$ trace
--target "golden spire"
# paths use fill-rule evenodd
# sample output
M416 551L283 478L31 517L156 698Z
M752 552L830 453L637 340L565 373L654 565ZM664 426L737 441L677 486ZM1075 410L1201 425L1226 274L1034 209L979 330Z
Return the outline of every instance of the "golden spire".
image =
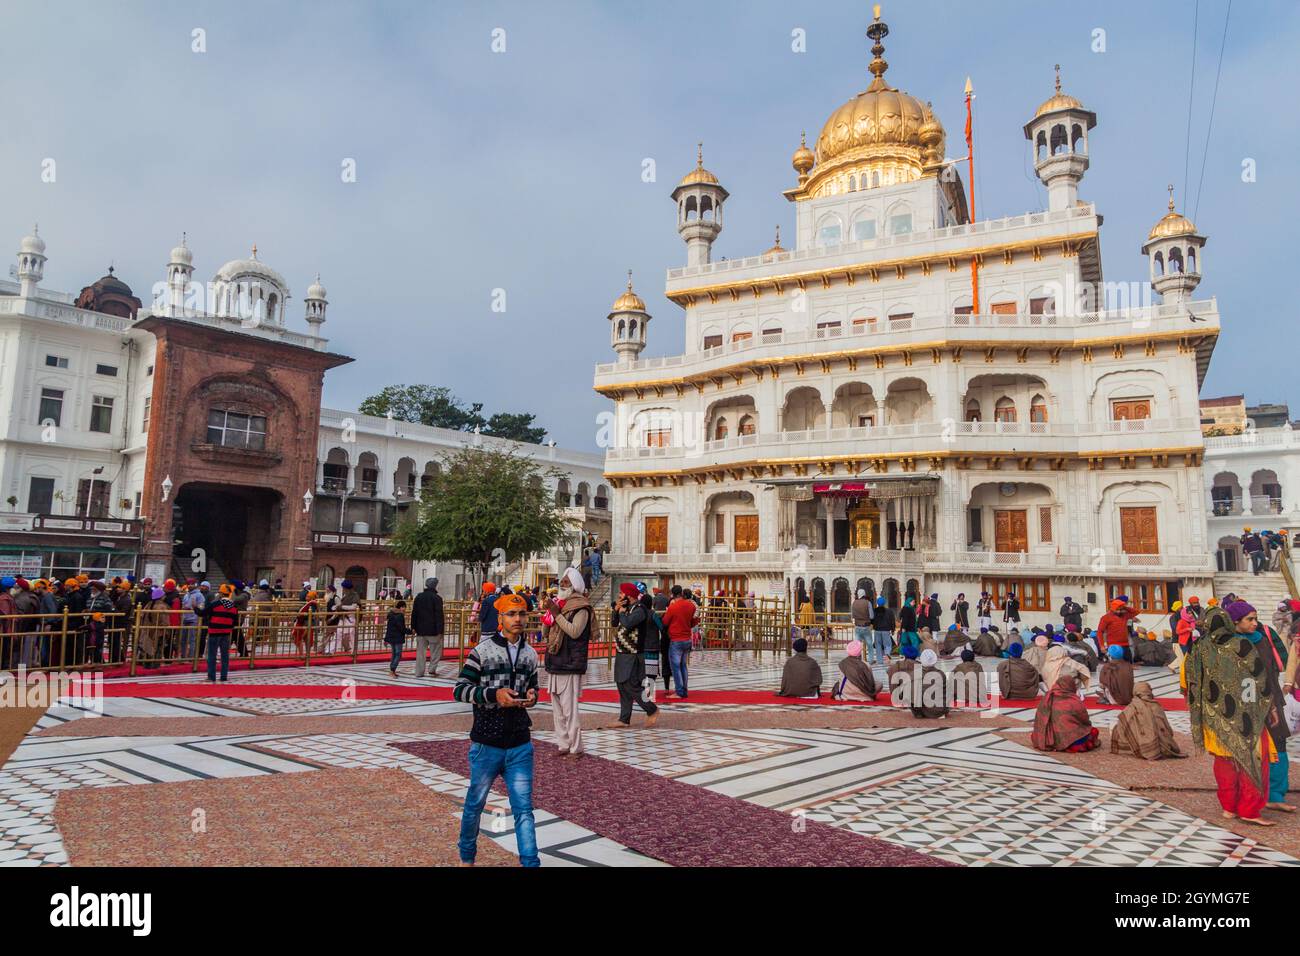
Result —
M1171 213L1175 210L1175 205L1173 196L1174 192L1174 186L1171 182L1167 187L1169 194L1168 208Z
M697 145L697 168L703 168L702 157L702 140Z
M780 229L779 224L775 228L775 243L773 247L768 250L763 254L764 258L770 257L787 252L781 245L780 238Z
M1061 92L1060 65L1059 63L1055 65L1055 91L1058 95Z
M257 259L257 247L256 243L253 243L251 253L252 258L255 260Z
M867 37L874 41L871 51L874 57L868 67L874 78L868 88L868 92L890 89L882 78L888 67L888 63L883 58L884 47L881 41L890 32L887 26L880 18L880 4L873 7L874 19L866 33Z
M631 269L629 269L628 272L627 290L630 294L633 290L632 276L633 274Z

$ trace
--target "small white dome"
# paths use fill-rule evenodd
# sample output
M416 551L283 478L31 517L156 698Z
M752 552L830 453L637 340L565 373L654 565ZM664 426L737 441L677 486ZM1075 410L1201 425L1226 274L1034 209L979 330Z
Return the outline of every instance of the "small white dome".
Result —
M232 260L224 264L216 273L213 280L215 284L261 279L276 287L284 296L289 294L289 286L282 275L256 258L256 246L254 246L251 258Z
M312 300L326 300L326 289L320 283L320 276L318 274L314 283L307 288L306 298Z
M170 262L179 264L192 265L193 259L192 252L187 248L186 241L183 237L182 243L171 250L170 257Z
M46 247L45 242L39 237L36 227L34 227L33 234L25 237L21 240L19 253L23 253L44 254Z

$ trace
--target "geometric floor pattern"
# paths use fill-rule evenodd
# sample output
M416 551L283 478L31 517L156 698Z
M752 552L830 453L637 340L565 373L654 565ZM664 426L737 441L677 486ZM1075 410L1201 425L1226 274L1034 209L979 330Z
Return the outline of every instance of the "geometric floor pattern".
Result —
M1101 866L1296 866L1300 861L1196 817L1131 791L987 730L928 721L913 726L863 729L778 728L709 730L583 731L588 753L729 797L931 854L946 861L968 865ZM426 786L460 800L468 783L462 776L394 748L393 744L464 738L462 733L233 734L219 737L103 737L93 734L94 715L63 703L50 709L34 728L85 720L86 735L48 738L27 736L0 770L0 866L67 865L66 852L51 813L60 790L282 773L308 773L323 767L396 767L409 773ZM468 707L453 701L385 700L347 701L336 699L107 697L102 708L107 716L246 717L255 714L413 715L466 713ZM553 813L536 812L543 866L657 866L664 865ZM408 661L394 679L383 663L255 671L238 675L241 683L326 686L451 686L450 664L438 680L413 679ZM710 652L692 655L692 690L771 690L780 679L781 659ZM511 816L503 799L490 798L482 835L515 853ZM1136 678L1152 683L1157 697L1177 697L1177 680L1167 669L1143 667ZM135 677L141 683L201 683L201 674ZM607 667L594 667L588 687L611 688ZM699 713L736 707L676 702L672 707ZM1110 726L1119 711L1090 711L1095 725ZM815 709L816 704L750 705L764 710ZM584 703L583 711L609 714L615 703ZM1174 730L1186 730L1187 714L1169 711ZM1029 722L1032 707L1002 712Z

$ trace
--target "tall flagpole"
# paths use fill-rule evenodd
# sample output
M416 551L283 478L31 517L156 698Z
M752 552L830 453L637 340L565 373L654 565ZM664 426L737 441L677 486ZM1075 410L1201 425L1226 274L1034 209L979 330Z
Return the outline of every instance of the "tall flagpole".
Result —
M972 109L973 89L969 75L965 87L965 97L967 113L965 136L968 149L969 191L969 218L972 225L976 220L974 170L973 127L973 118ZM980 314L980 306L977 256L972 255L971 266L972 299L973 303L972 312L975 316Z

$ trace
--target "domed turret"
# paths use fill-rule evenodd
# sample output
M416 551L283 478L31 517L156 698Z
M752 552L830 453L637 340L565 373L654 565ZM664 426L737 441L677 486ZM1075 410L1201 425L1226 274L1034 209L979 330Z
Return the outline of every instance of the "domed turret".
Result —
M250 258L233 260L223 265L213 277L216 315L236 317L251 324L284 325L285 303L290 293L284 277L257 258L257 248L254 244Z
M632 289L632 274L629 269L626 291L616 299L608 316L611 328L611 344L621 361L630 361L637 358L646 345L646 328L651 317L646 310L645 302Z
M1061 91L1059 63L1056 67L1055 93L1039 106L1034 117L1022 130L1029 141L1037 175L1048 188L1048 211L1059 211L1077 206L1079 184L1089 166L1088 132L1096 126L1096 114L1085 109L1079 100Z
M186 295L193 276L193 256L187 245L186 233L182 233L182 243L171 250L167 270L168 298L168 314L174 316L183 315Z
M315 282L308 287L305 299L305 317L313 336L320 338L320 327L325 320L326 308L328 304L326 297L326 290L320 283L320 276L318 272Z
M1170 195L1167 212L1152 228L1142 250L1149 260L1151 281L1154 290L1161 295L1164 302L1173 304L1186 301L1201 281L1202 252L1206 239L1190 220L1176 211L1172 183L1168 188Z
M792 156L792 165L799 176L799 182L802 186L807 180L809 171L814 167L816 160L815 153L806 146L806 134L801 131L801 145Z
M20 295L24 297L34 297L39 283L43 277L43 268L47 259L45 255L46 243L39 237L38 226L34 225L32 234L23 238L20 243L20 248L17 253L18 263L17 275L20 283Z
M780 228L778 224L775 229L775 245L762 254L762 261L769 262L781 255L784 255L787 251L781 246L780 237Z
M722 206L729 194L712 173L702 166L702 142L697 153L697 167L685 176L671 194L678 207L677 230L688 245L688 266L696 266L711 262L711 247L722 228Z

